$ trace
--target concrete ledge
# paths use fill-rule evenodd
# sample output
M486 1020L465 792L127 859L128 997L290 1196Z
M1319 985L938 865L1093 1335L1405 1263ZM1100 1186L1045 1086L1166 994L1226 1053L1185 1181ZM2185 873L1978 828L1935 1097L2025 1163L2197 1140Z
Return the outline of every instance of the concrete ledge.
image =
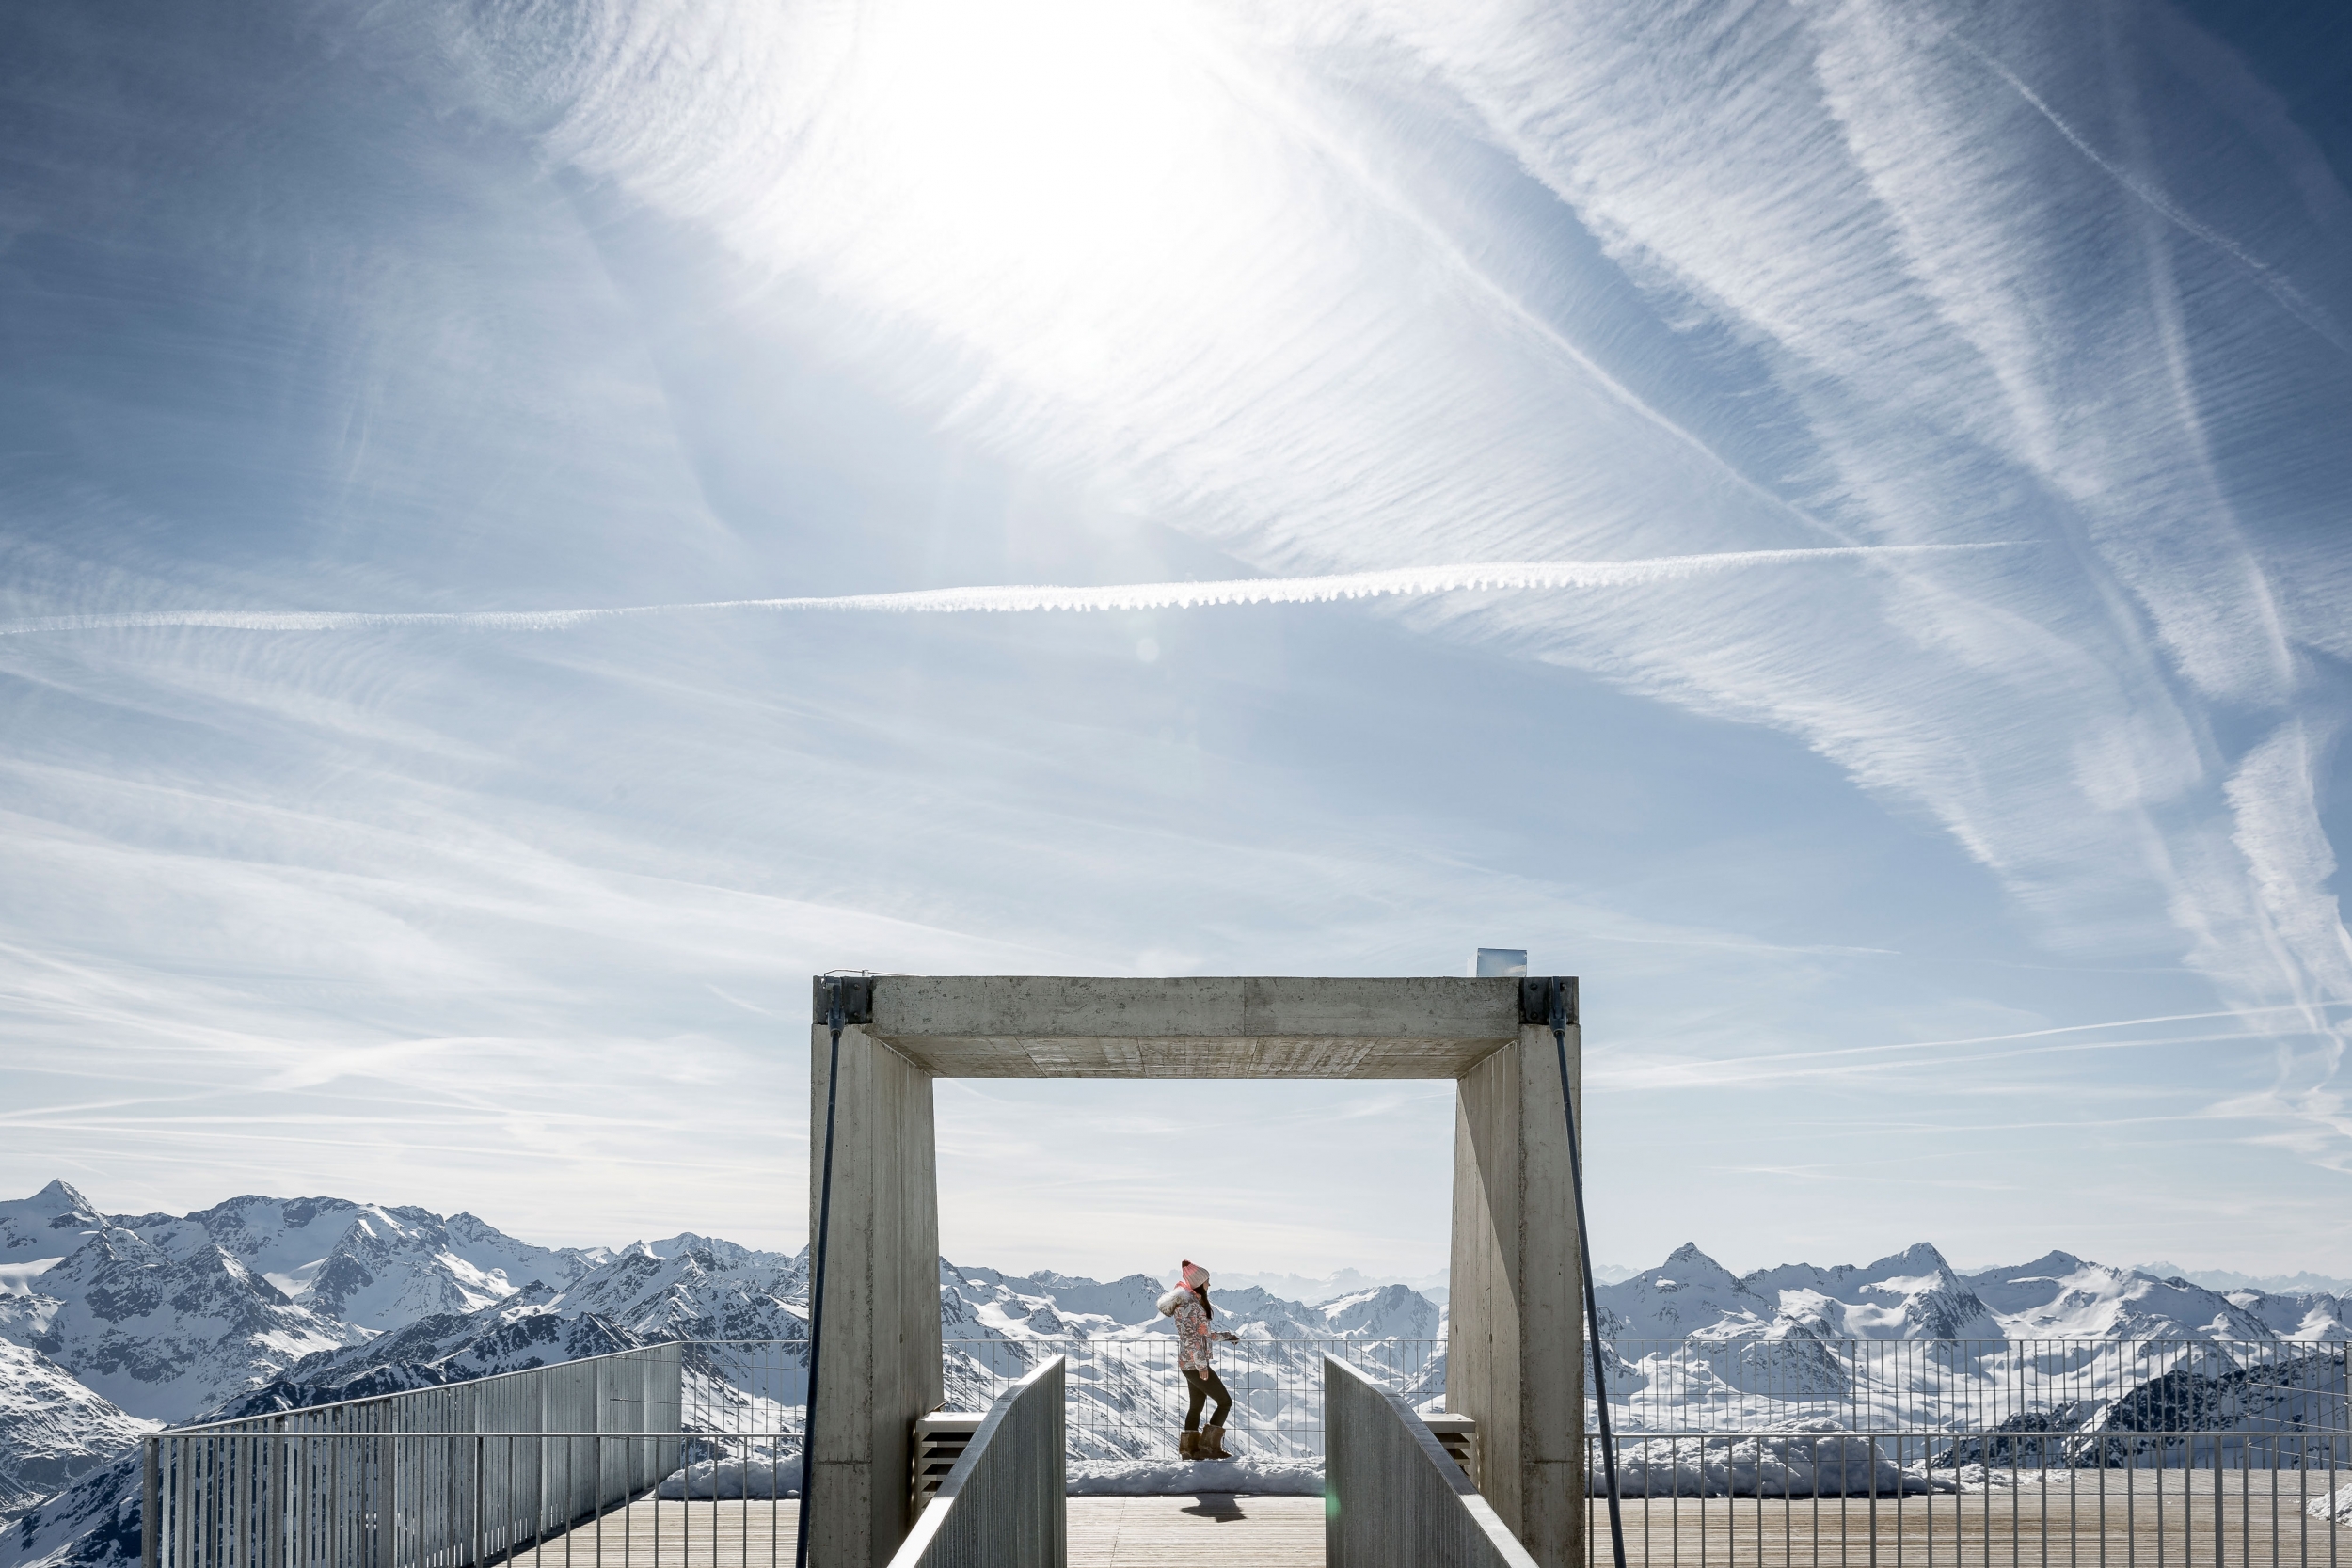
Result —
M1065 1358L1057 1356L1017 1382L998 1397L889 1563L889 1568L1067 1568Z
M1438 1438L1403 1400L1334 1357L1324 1357L1327 1510L1326 1561L1329 1568L1540 1568L1475 1488Z
M1246 1077L1454 1079L1518 1036L1519 989L1517 978L1412 977L1359 979L1274 977L1120 978L1030 976L875 976L870 1033L930 1072L946 1077L1213 1078Z

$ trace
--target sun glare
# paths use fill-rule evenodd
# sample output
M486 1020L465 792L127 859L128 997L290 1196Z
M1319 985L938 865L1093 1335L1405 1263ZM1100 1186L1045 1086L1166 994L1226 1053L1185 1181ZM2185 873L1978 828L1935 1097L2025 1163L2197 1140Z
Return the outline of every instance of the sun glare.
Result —
M1215 71L1197 21L1180 11L1035 0L995 8L920 0L894 8L862 33L838 110L835 167L856 169L865 230L856 248L869 264L893 270L900 297L929 300L936 324L957 330L977 321L998 346L1009 337L1026 346L1027 371L1059 382L1090 380L1113 354L1110 325L1139 298L1205 284L1215 258L1245 231L1252 193L1244 173L1235 104Z

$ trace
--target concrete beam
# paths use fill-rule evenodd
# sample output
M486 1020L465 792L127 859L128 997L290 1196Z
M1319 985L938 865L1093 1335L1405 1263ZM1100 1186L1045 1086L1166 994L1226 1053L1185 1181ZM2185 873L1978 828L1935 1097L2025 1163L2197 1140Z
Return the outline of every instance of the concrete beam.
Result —
M841 1045L820 1370L812 1449L811 1561L824 1568L884 1568L906 1531L911 1435L914 1418L937 1408L942 1397L942 1340L939 1317L936 1157L930 1075L857 1025L845 1028ZM830 1041L822 1018L812 1027L809 1235L818 1234Z
M1475 1418L1481 1438L1481 1488L1496 1512L1544 1568L1581 1568L1583 1562L1582 1398L1583 1343L1579 1248L1556 1053L1549 1027L1531 1026L1458 1081L1451 1268L1446 1409ZM1580 1085L1580 1031L1571 1024L1566 1037L1571 1079Z
M871 1032L929 1072L952 1077L1454 1079L1518 1037L1520 994L1517 979L1435 977L1342 979L1293 977L1191 977L1176 979L1020 976L876 976Z

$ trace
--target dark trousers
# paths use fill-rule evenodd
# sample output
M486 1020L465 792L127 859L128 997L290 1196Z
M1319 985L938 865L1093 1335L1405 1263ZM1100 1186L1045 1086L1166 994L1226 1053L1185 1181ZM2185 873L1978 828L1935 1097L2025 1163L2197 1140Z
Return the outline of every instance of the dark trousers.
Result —
M1213 1396L1216 1403L1209 1424L1222 1427L1232 1404L1231 1395L1215 1370L1197 1371L1186 1370L1183 1374L1189 1387L1190 1402L1184 1423L1184 1431L1199 1430L1199 1420L1204 1401Z

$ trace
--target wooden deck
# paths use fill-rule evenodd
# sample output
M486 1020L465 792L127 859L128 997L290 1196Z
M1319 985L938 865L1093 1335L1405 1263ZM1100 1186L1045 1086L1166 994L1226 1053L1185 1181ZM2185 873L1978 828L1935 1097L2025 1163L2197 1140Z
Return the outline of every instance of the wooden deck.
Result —
M505 1559L509 1568L791 1568L795 1557L798 1502L686 1502L645 1499Z
M2175 1568L2352 1568L2352 1532L2306 1516L2300 1501L2318 1495L2323 1476L2300 1493L2295 1472L2224 1474L2217 1506L2212 1473L2125 1476L2085 1470L2050 1486L1880 1501L1716 1499L1627 1503L1625 1521L1630 1568L1933 1568L1937 1565L2156 1564ZM1323 1499L1203 1495L1148 1498L1074 1497L1068 1500L1070 1568L1306 1568L1324 1560ZM509 1568L791 1568L797 1503L641 1502L512 1558ZM1591 1514L1595 1565L1610 1561L1605 1506L1596 1500Z
M1139 1498L1079 1497L1069 1498L1069 1568L1319 1568L1325 1559L1325 1504L1320 1497L1263 1497L1204 1494L1199 1496Z
M1165 1564L1214 1564L1214 1568L1316 1568L1324 1559L1324 1503L1317 1497L1262 1497L1204 1494L1197 1497L1068 1498L1069 1568L1152 1568ZM509 1568L792 1568L798 1503L787 1502L640 1502L509 1559Z
M2352 1532L2307 1516L2302 1504L2321 1495L2324 1477L2313 1476L2306 1492L2295 1472L2223 1473L2217 1496L2211 1471L2126 1474L2093 1471L2054 1472L2052 1484L1878 1501L1735 1499L1629 1501L1623 1511L1629 1562L1649 1568L1927 1568L1931 1565L2164 1564L2166 1568L2352 1568ZM1606 1503L1595 1498L1588 1516L1595 1563L1607 1563L1610 1556Z

